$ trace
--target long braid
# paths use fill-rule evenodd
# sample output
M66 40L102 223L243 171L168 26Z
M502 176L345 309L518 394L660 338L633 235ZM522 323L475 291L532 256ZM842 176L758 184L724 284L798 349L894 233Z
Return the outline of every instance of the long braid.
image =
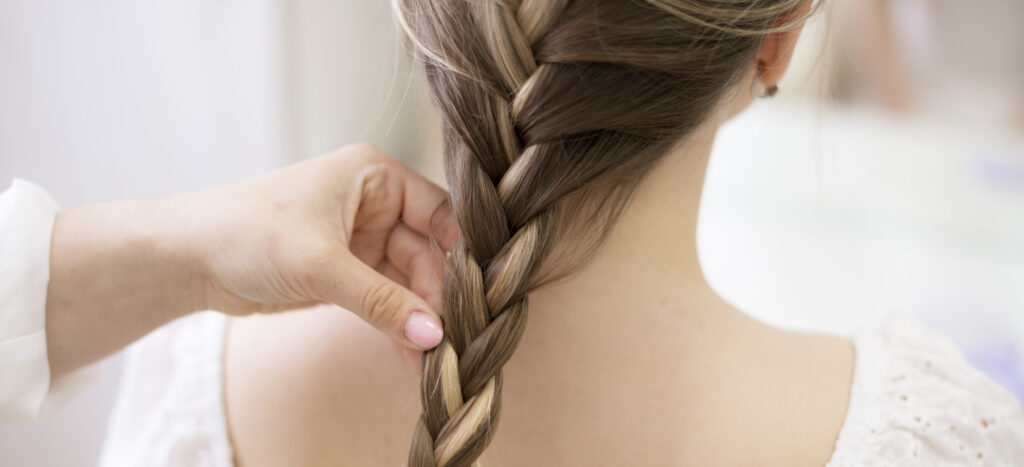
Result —
M497 426L502 394L502 368L515 351L526 326L528 293L580 266L605 236L637 184L670 148L706 119L732 83L741 78L765 32L773 31L776 18L806 0L650 0L643 2L607 0L394 0L399 18L422 58L434 99L444 118L447 177L450 201L463 235L448 258L443 287L444 340L425 355L421 386L422 415L416 425L409 457L409 467L463 466L475 463L490 441Z
M444 282L443 297L446 332L444 341L425 357L421 395L424 412L416 428L408 462L411 467L468 465L478 458L489 442L498 420L502 389L501 369L514 351L525 328L527 316L526 294L528 284L549 248L551 215L545 211L522 213L508 210L512 191L500 189L503 179L525 173L519 166L530 163L524 156L515 121L513 99L537 69L529 38L538 38L561 2L534 1L466 2L461 9L446 12L470 16L452 24L480 24L478 29L461 33L476 36L462 39L483 46L487 52L466 61L473 74L450 73L428 64L428 74L447 73L446 79L460 81L451 88L458 88L459 111L446 113L451 118L474 119L448 125L447 152L460 154L450 159L470 163L448 164L448 179L453 191L452 207L463 229L463 237L450 256ZM471 76L490 78L480 82ZM475 60L487 57L489 64Z

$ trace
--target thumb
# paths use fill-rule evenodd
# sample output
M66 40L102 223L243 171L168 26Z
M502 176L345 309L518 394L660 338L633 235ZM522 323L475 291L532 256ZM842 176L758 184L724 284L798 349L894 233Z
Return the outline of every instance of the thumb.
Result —
M337 261L327 277L322 291L325 299L351 311L373 326L407 347L421 351L433 348L440 343L443 333L438 315L428 307L425 301L409 290L396 283L353 256L345 255Z

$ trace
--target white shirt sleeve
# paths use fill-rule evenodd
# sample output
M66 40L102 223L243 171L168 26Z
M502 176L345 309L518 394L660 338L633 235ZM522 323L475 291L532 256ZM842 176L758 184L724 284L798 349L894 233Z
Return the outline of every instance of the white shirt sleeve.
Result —
M0 419L9 420L33 418L43 414L69 396L96 372L91 369L74 372L51 384L45 329L45 308L49 277L50 249L55 217L59 207L55 200L41 188L28 182L16 179L9 189L0 194Z

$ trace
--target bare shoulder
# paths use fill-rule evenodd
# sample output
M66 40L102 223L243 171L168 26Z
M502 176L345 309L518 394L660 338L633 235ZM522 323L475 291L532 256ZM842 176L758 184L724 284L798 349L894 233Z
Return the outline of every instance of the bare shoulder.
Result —
M823 465L830 459L840 432L845 422L849 405L855 359L853 342L849 339L826 335L787 332L786 345L780 342L774 355L775 364L765 363L777 375L766 389L771 392L777 391L772 411L777 411L766 419L786 420L788 426L793 427L788 433L776 433L782 437L778 442L791 444L792 452L804 452L802 459L810 465Z
M399 465L404 461L409 437L419 411L416 378L402 364L392 342L349 312L333 307L319 308L273 316L258 316L233 320L228 331L225 354L225 395L228 421L237 465L247 467L290 465Z

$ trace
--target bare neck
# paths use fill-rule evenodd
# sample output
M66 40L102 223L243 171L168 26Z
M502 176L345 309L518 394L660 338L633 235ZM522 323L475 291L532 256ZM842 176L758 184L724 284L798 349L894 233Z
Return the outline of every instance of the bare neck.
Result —
M697 465L823 465L828 459L844 416L852 371L852 348L847 341L789 332L764 325L731 306L710 288L700 268L696 245L696 229L703 182L716 127L708 125L663 159L642 183L599 252L579 273L530 294L528 325L517 350L504 369L502 429L488 454L514 465L529 465L567 453L584 460L592 450L608 457L598 462L578 461L578 465L609 464L676 465L687 459ZM593 450L594 439L619 440L615 448ZM735 439L756 440L738 448ZM743 406L743 417L728 416ZM807 443L793 446L794 438ZM524 453L526 444L537 448Z
M685 143L672 150L638 187L630 203L596 256L577 275L534 293L531 297L530 308L539 312L550 305L556 309L576 308L576 304L585 304L588 320L602 319L613 323L628 319L644 322L646 313L661 313L666 307L703 323L754 321L730 306L712 290L705 279L699 263L696 242L697 219L705 174L717 126L712 122L696 130ZM623 316L623 309L631 310L629 317Z

